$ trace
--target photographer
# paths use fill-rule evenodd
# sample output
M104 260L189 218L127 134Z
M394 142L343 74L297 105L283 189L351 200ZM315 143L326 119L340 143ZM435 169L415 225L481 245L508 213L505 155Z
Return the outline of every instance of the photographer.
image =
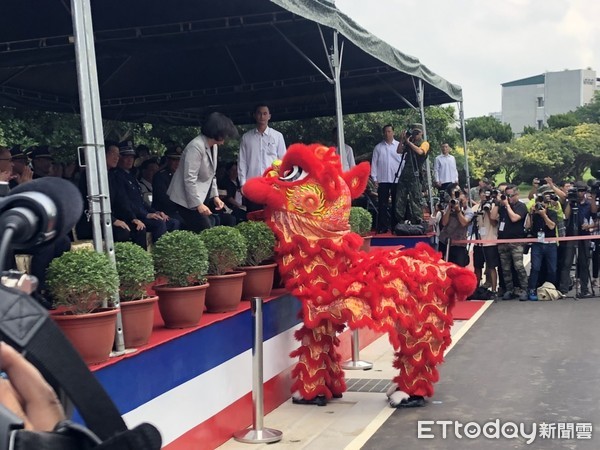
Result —
M453 244L454 241L463 240L467 240L467 231L470 223L473 217L473 211L468 205L468 201L465 195L460 189L457 184L452 184L448 189L448 195L450 198L444 210L441 220L442 227L439 238L440 242L440 250L445 259L447 254L448 239L450 239L447 261L452 262L462 267L466 267L469 263L469 259L465 243L457 244Z
M476 239L486 241L493 241L497 240L498 230L498 222L490 217L492 208L497 200L498 192L489 188L481 187L479 191L480 202L474 207L475 221L474 232ZM483 269L485 265L486 282L490 287L493 293L497 294L498 278L497 270L499 263L499 257L497 244L493 242L488 243L484 243L474 246L473 254L475 273L480 285Z
M397 186L395 202L395 206L396 222L402 223L409 219L414 224L421 224L423 220L422 207L422 200L423 196L420 176L424 161L426 160L429 149L429 143L423 139L423 129L421 124L413 124L410 131L402 131L400 142L397 148L397 153L400 154L402 159L400 165L401 169Z
M531 245L531 267L528 286L528 299L534 301L538 299L537 296L538 279L542 263L545 262L546 270L546 280L555 284L557 259L557 242L545 242L546 238L556 237L557 212L551 208L551 200L549 195L546 196L538 196L534 204L530 209L525 222L525 228L530 230L533 235L539 240Z
M518 189L515 185L509 184L506 187L498 203L495 203L491 210L490 219L498 221L498 239L520 239L525 237L524 224L525 218L527 214L527 208L525 204L520 202ZM505 287L504 300L508 300L518 297L513 280L512 271L513 266L518 277L519 286L524 290L519 295L519 300L526 301L528 297L525 291L527 284L527 276L523 262L523 244L519 243L500 243L498 248Z
M585 236L590 234L590 230L593 226L592 219L596 215L597 209L596 201L592 201L587 197L588 187L583 181L578 181L567 191L567 204L565 209L566 231L566 236ZM588 298L592 296L589 290L590 278L589 268L590 256L590 240L566 241L564 253L564 265L561 271L559 289L563 294L567 294L570 288L570 270L577 252L577 259L576 264L577 270L577 274L580 284L580 292L576 295L580 298Z

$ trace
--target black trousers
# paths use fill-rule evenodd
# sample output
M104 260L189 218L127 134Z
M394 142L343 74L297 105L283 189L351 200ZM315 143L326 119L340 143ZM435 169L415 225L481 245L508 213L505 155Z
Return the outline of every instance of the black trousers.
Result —
M197 210L193 209L181 208L179 212L184 222L185 228L187 230L197 232L201 232L202 230L210 228L216 224L215 218L211 215L206 215L200 214Z
M377 231L382 232L391 229L393 230L396 224L395 214L394 210L396 202L396 197L397 183L379 183L377 188L378 198L378 216ZM391 196L391 204L389 200Z

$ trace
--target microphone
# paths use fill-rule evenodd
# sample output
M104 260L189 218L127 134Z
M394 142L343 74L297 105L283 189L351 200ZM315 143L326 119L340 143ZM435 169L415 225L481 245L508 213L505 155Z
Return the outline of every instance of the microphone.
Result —
M0 200L0 232L12 230L13 238L11 244L14 249L28 249L50 241L56 237L66 235L78 221L83 211L83 201L80 193L73 183L56 177L43 177L20 185L10 191L8 195Z

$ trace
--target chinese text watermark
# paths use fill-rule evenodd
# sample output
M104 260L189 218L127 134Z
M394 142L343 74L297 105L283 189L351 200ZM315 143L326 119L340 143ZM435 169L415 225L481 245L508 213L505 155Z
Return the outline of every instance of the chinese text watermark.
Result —
M593 426L588 422L565 422L549 423L545 422L535 423L502 422L498 419L482 423L473 421L464 423L453 420L424 420L418 421L417 438L422 439L431 439L438 438L445 439L451 436L460 439L476 439L481 437L489 439L524 439L527 444L531 444L537 439L567 439L590 440L592 436Z

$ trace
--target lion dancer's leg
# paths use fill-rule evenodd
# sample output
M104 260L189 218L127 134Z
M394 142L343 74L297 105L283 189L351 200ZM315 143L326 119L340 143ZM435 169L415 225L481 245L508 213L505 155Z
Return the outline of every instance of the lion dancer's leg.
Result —
M290 357L298 357L299 360L291 375L295 379L292 386L293 398L294 403L307 404L316 404L322 406L326 405L328 399L339 397L345 389L344 376L340 366L340 358L335 349L339 342L336 333L338 327L327 321L312 329L304 326L294 334L301 343L301 347L291 353Z
M346 386L344 373L341 364L341 356L338 351L340 340L339 342L338 334L344 331L345 327L342 323L342 325L332 325L333 327L334 336L333 341L334 345L331 346L329 353L329 358L330 362L329 369L329 378L327 385L333 398L341 398L343 393L347 390Z
M423 406L425 402L424 397L432 397L434 392L433 384L439 380L439 374L436 366L443 361L444 353L451 341L450 330L452 323L452 319L445 304L434 299L425 306L420 308L423 313L412 313L414 320L398 320L397 334L399 349L395 354L394 367L400 370L399 375L392 380L394 384L388 393L390 400L390 405L394 407L406 407Z

